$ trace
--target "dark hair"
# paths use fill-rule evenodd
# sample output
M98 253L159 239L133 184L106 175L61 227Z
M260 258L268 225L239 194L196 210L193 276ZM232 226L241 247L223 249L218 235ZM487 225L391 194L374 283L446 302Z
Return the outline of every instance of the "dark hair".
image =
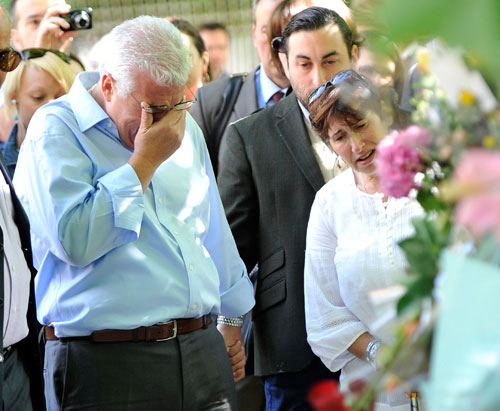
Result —
M314 3L314 0L282 0L272 13L270 19L268 26L268 38L270 45L273 39L281 37L286 26L292 17L291 11L291 7L295 5L302 4L307 7L312 7ZM354 21L350 12L349 7L343 8L341 7L346 3L341 0L336 0L334 3L332 0L332 8L338 7L340 11L337 11L345 21L351 30L352 34L352 44L360 45L361 39ZM271 46L271 59L282 75L286 76L279 57L279 52L275 50Z
M204 23L199 26L199 31L206 31L204 30L210 31L221 30L225 32L228 37L229 37L229 33L225 25L219 22L214 21L212 22L208 22Z
M311 31L318 30L331 24L339 26L350 59L351 55L353 42L351 30L343 18L339 14L332 10L320 7L309 7L292 17L285 28L283 32L281 43L286 54L288 55L288 45L289 37L294 33L300 31Z
M381 118L383 118L381 97L369 81L363 76L353 70L347 70L336 74L330 81L324 84L325 88L321 95L310 104L309 109L311 123L315 130L325 142L329 145L329 130L331 125L334 121L343 123L351 127L365 118L369 112L373 112ZM330 84L330 82L335 82L335 77L351 71L352 75L334 85Z
M205 45L200 35L198 30L189 22L187 20L174 18L176 19L169 20L179 31L185 34L191 38L196 49L201 57L206 50Z
M201 58L206 49L205 45L201 36L198 30L188 21L183 19L175 18L168 20L182 33L190 37L200 57ZM212 70L209 61L207 70L208 80L206 81L210 81L212 74Z
M267 29L269 45L272 41L275 37L281 37L283 30L286 26L292 16L291 14L290 7L299 0L283 0L274 10L271 15L268 25L268 31ZM279 53L271 47L271 59L275 67L276 67L283 77L285 77L285 73L283 68L279 57Z

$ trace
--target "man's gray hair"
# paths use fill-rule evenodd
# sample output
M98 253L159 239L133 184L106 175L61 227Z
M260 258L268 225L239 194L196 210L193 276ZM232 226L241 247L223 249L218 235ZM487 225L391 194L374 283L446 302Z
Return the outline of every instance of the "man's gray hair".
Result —
M128 96L136 86L135 81L139 72L150 76L158 85L176 88L184 87L187 82L192 63L191 57L188 49L185 45L178 29L169 22L161 18L149 16L140 16L126 21L112 29L105 41L102 58L99 69L101 75L108 73L115 80L117 91L122 98Z

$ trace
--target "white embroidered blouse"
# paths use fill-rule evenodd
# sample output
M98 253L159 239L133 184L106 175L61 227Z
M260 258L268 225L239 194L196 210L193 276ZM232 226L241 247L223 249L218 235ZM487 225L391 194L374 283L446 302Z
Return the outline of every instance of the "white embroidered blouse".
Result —
M416 200L405 198L397 199L389 197L387 202L383 203L381 193L367 194L356 187L352 170L348 169L325 185L317 194L311 211L307 234L305 266L305 310L308 341L313 350L332 371L342 370L344 380L368 365L346 350L360 335L367 331L381 339L384 344L390 342L392 333L383 328L374 330L375 323L381 316L395 318L394 304L375 310L368 297L369 292L398 284L404 275L407 264L403 253L397 244L401 240L410 236L414 231L410 218L423 214L423 210Z

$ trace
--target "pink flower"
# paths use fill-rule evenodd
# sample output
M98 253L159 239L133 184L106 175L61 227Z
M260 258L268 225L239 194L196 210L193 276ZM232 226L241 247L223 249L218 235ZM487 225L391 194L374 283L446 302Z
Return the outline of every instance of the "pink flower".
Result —
M495 232L500 240L500 153L488 151L483 149L474 149L468 151L457 165L453 175L453 183L462 188L463 195L457 205L455 212L455 221L460 224L464 225L472 234L478 238L490 232Z
M431 142L431 134L425 129L415 125L413 125L398 133L398 138L401 142L407 146L415 148L425 151L430 146Z
M377 147L377 170L381 188L384 193L390 196L397 198L403 197L408 195L411 189L416 187L415 180L416 173L422 170L422 162L416 146L419 141L427 142L426 137L423 133L409 132L407 129L401 132L392 132L381 141Z

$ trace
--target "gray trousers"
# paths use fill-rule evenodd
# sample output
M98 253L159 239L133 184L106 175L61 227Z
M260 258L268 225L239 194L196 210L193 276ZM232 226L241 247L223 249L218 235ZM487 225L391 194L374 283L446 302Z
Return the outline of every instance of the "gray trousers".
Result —
M2 386L2 399L1 409L5 411L28 411L32 410L32 404L30 394L30 381L24 365L19 356L19 353L15 345L5 360L4 367L4 378L1 382Z
M191 411L196 410L236 410L234 382L231 367L222 336L213 324L204 329L198 330L167 341L156 342L95 343L84 340L47 341L45 351L44 377L47 406L48 411L65 410L136 410L140 411L155 410Z

